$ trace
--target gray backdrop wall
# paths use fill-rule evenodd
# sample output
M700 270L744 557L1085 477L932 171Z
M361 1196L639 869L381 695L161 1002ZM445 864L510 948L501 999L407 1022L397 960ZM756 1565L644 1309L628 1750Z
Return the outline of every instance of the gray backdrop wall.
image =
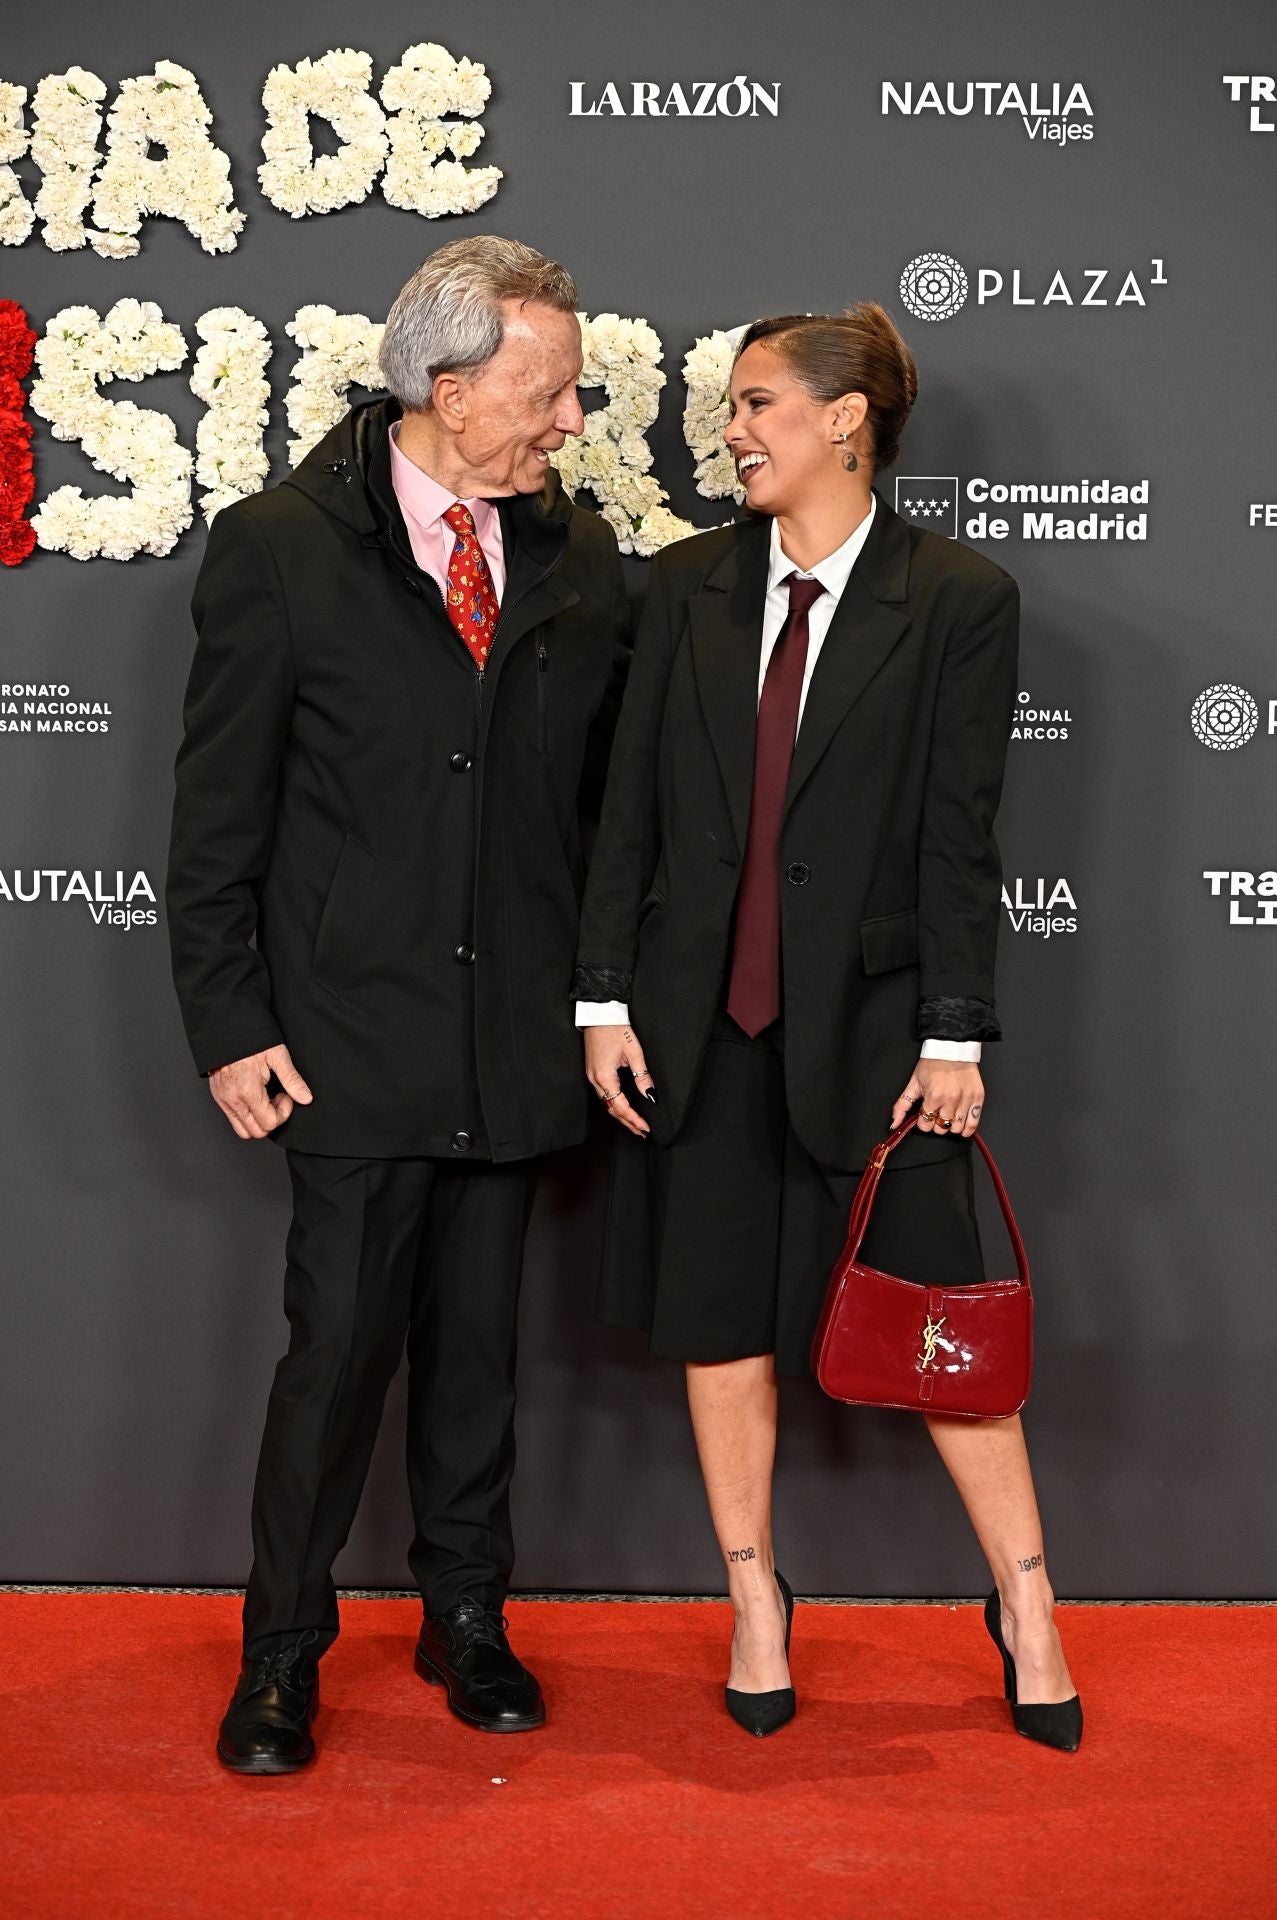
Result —
M1256 0L1038 7L823 0L513 6L469 0L230 4L200 10L146 4L9 11L0 75L25 85L79 63L115 85L168 57L197 73L248 221L235 252L211 257L172 219L149 220L135 260L49 252L38 237L0 253L0 294L22 302L38 332L62 305L153 298L186 332L208 306L242 304L271 330L272 482L287 469L281 400L295 352L283 325L306 300L378 317L425 252L464 230L515 233L570 264L588 310L646 316L662 337L669 382L651 444L674 509L708 526L725 512L696 495L680 422L682 357L697 335L765 313L881 298L898 317L920 365L921 393L896 474L958 484L961 526L978 510L970 483L1148 482L1144 540L1025 538L1020 506L992 551L1023 586L1022 707L1065 717L1014 743L1000 829L1010 899L999 958L1005 1043L988 1051L988 1124L1035 1259L1040 1362L1028 1419L1058 1591L1076 1596L1272 1596L1277 1556L1262 1467L1274 1453L1270 926L1245 923L1204 873L1259 875L1276 863L1271 596L1277 532L1251 511L1277 495L1270 429L1277 266L1268 246L1277 140L1222 76L1261 74L1277 59L1269 9ZM1 1580L237 1584L246 1575L251 1474L269 1378L285 1335L280 1301L286 1178L278 1150L236 1142L191 1068L177 1020L162 925L121 932L47 900L0 905L5 1334L0 1355ZM604 1157L599 1140L548 1167L529 1252L523 1327L518 1582L528 1588L715 1591L723 1582L700 1491L679 1373L590 1321ZM159 892L202 520L168 557L82 563L41 551L0 578L0 679L59 683L112 709L105 735L0 735L0 869L145 869ZM292 222L257 190L263 78L271 65L353 44L374 56L375 78L421 38L485 62L495 83L481 159L506 171L499 195L477 214L431 223L382 201ZM797 1384L785 1392L777 1541L790 1577L807 1590L886 1596L979 1592L982 1563L918 1421L834 1408ZM1043 144L1014 113L883 112L882 86L980 80L1084 86L1090 137ZM778 118L570 117L569 86L736 77L782 82ZM392 1396L370 1488L338 1575L348 1584L405 1584L400 1400ZM932 250L956 257L970 280L965 306L941 324L911 316L898 290L907 263ZM1235 752L1194 737L1192 703L1220 682L1252 694L1259 725ZM37 502L61 482L117 490L37 423ZM189 365L114 395L169 410L194 445ZM1069 928L1033 932L1015 902L1037 899L1039 879ZM1003 293L980 300L980 268L1003 275ZM1042 302L1058 269L1074 301ZM1143 295L1114 304L1129 272Z

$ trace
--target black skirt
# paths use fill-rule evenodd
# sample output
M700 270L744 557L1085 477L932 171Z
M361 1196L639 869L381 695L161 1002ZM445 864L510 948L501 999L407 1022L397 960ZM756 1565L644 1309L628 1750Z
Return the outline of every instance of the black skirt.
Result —
M721 1011L715 1021L684 1122L672 1142L660 1143L659 1106L647 1141L618 1130L613 1144L598 1313L604 1322L646 1330L653 1354L704 1364L774 1352L780 1372L804 1374L831 1271L844 1246L850 1205L862 1170L825 1169L808 1154L789 1123L784 1080L783 1036L778 1024L752 1041ZM954 1140L951 1155L922 1166L884 1170L861 1251L864 1261L914 1282L976 1284L986 1278L974 1203L971 1141Z

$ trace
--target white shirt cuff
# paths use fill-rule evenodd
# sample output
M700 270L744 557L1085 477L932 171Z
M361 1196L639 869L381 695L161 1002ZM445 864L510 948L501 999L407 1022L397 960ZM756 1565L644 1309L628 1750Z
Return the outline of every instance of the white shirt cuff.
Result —
M576 1006L575 1023L578 1029L596 1025L628 1025L630 1020L628 1004L614 1001L609 1002L577 1001Z
M925 1059L937 1059L962 1062L978 1063L981 1058L981 1041L951 1041L940 1039L928 1039L923 1041L921 1048L921 1057Z
M630 1021L628 1003L619 1002L577 1001L575 1011L575 1024L578 1029L599 1025L628 1025ZM936 1039L929 1039L922 1042L921 1057L963 1062L978 1063L981 1058L981 1043L977 1041L961 1042Z

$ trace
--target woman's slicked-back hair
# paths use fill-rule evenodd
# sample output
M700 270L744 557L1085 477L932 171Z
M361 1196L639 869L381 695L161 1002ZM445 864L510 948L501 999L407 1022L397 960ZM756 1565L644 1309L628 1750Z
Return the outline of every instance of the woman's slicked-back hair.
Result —
M521 242L487 234L448 242L427 258L396 296L386 321L380 356L384 384L406 410L425 411L431 406L433 380L440 372L477 372L497 353L504 335L503 301L534 302L575 313L579 293L567 269Z
M838 315L789 315L755 321L740 338L735 360L753 343L763 341L782 359L791 375L820 403L831 403L846 393L862 392L867 399L875 469L891 465L899 454L899 440L918 390L915 361L886 311L874 302L859 302Z

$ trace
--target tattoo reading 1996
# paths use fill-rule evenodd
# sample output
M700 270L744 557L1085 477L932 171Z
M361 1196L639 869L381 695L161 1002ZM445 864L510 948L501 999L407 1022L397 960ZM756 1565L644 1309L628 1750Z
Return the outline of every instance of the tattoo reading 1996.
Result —
M736 1550L728 1550L728 1559L733 1562L747 1561L755 1559L755 1550L751 1547Z

